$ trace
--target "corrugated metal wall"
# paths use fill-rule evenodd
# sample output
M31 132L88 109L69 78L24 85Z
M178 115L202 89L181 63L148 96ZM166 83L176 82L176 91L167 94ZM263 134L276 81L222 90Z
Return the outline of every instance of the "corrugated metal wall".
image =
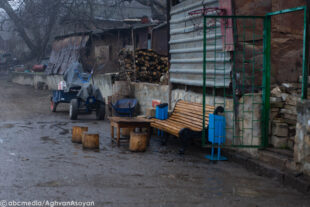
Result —
M170 52L171 56L170 79L171 83L181 84L195 86L203 86L203 81L203 16L191 16L187 13L191 11L203 8L203 4L207 7L219 7L218 0L186 0L172 7L171 11L170 32ZM220 21L215 24L217 25L216 29L210 30L207 31L207 79L206 84L210 87L216 86L217 87L228 87L230 83L231 61L229 52L224 52L223 47ZM227 80L223 80L225 76Z

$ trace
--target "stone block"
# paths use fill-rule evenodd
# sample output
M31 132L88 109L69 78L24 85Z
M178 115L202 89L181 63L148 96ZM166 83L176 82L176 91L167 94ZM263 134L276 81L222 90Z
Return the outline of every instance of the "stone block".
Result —
M286 109L287 110L289 114L296 114L297 116L297 109L296 105L292 106L293 105L287 105L287 103L284 107L284 109Z
M285 103L288 105L296 106L298 101L298 100L301 98L293 95L289 95L286 99Z
M276 118L276 116L277 118L279 114L279 110L277 111L271 111L270 114L270 120L272 120Z
M271 139L271 144L276 148L286 148L288 144L288 140L287 137L282 137L272 136Z
M273 121L272 126L272 135L274 136L283 137L287 137L288 135L288 125L287 123L279 122L278 123L275 119L275 121Z
M290 137L288 140L288 141L287 145L289 149L294 150L294 146L295 140L294 142L294 137Z
M242 129L241 133L243 137L243 139L241 140L237 140L238 143L243 144L255 145L260 143L261 131L261 122L252 120L261 120L261 105L255 103L259 103L261 100L261 94L259 93L253 93L251 97L249 94L247 94L240 98L239 102L244 104L239 104L239 113L237 119L238 117L239 123L239 129Z
M281 87L276 86L278 87L275 87L275 88L271 90L271 96L281 98L281 94L282 92L280 88Z
M281 110L280 108L280 114L283 114L285 118L286 117L290 119L297 119L297 114L296 110L294 110L296 111L292 110L286 108L282 108ZM293 117L295 118L292 118Z
M285 101L286 101L286 100L289 95L288 93L282 93L281 96L282 100Z

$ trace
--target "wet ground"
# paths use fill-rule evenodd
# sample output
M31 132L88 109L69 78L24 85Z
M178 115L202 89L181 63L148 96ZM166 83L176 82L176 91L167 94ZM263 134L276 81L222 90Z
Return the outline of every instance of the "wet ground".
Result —
M58 113L49 112L49 91L34 90L30 87L17 85L7 82L3 76L0 81L0 200L31 201L37 200L62 201L94 201L97 206L176 206L180 207L199 206L310 206L310 197L298 192L293 189L284 187L279 183L268 178L256 176L239 165L228 161L215 164L208 162L204 157L205 153L198 148L191 148L185 157L177 156L178 144L174 139L169 141L167 146L161 146L158 138L153 137L149 149L144 153L131 153L125 144L119 148L111 144L109 123L105 121L96 121L93 116L80 116L81 120L72 122L68 118L68 107L64 106L60 108ZM89 130L100 134L100 152L84 151L81 145L71 143L71 128L75 125L88 126Z

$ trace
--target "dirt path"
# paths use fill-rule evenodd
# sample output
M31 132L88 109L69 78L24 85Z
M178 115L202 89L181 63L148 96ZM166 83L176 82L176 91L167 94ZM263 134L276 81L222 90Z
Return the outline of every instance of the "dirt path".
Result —
M14 201L73 201L94 201L97 206L144 206L185 206L282 206L309 206L310 198L292 189L284 187L272 180L254 175L236 164L229 162L221 162L217 164L213 164L204 159L204 153L197 148L192 148L184 158L177 155L178 143L171 139L166 147L160 146L158 138L154 137L151 141L150 148L144 153L130 153L127 146L116 147L111 145L110 138L109 123L95 121L93 116L83 117L82 121L72 122L68 120L67 107L62 107L62 112L54 113L49 112L49 91L37 91L30 87L20 86L7 82L3 76L0 80L0 120L0 200ZM70 131L73 125L86 125L92 131L100 133L100 152L83 151L81 145L70 143Z

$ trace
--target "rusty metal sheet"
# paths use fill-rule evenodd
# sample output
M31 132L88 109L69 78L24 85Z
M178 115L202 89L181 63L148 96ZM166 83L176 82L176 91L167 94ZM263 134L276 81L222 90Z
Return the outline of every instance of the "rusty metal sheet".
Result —
M222 39L225 51L234 51L234 47L233 28L233 22L232 18L227 18L229 19L222 19L221 29L221 33L223 34L225 33L224 37ZM219 0L219 4L221 9L225 9L226 13L225 15L229 16L233 15L232 10L232 1L230 0ZM226 27L225 25L226 23Z
M56 39L53 44L50 58L48 66L46 70L48 74L55 75L55 74L62 75L64 74L68 67L71 63L79 60L80 54L80 50L85 47L87 42L89 39L89 35L79 35L75 36L72 36L61 39Z

